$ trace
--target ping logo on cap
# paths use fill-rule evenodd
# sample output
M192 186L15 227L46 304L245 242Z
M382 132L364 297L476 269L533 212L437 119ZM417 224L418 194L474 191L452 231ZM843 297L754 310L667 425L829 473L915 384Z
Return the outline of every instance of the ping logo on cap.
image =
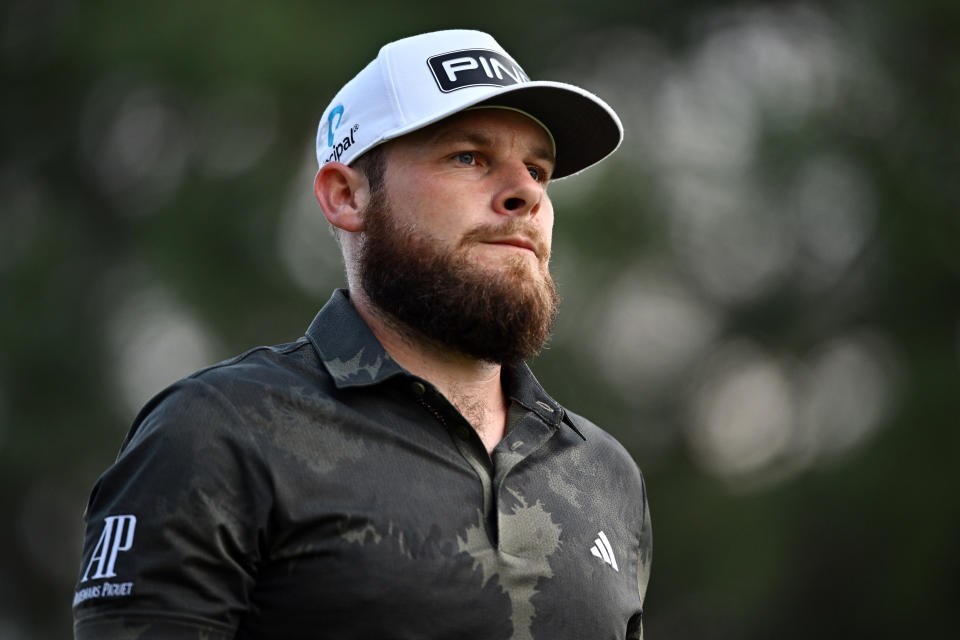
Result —
M529 78L518 64L503 54L488 49L465 49L441 54L428 58L427 62L441 91L445 93L466 87L487 85L492 86L506 86L527 82Z

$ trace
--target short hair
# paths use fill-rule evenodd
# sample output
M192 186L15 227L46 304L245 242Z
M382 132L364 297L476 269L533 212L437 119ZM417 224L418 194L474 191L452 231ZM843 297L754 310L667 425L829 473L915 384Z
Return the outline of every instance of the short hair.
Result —
M386 170L386 163L385 144L380 144L364 153L352 163L353 168L364 174L368 181L371 195L371 200L374 201L380 196L383 189Z

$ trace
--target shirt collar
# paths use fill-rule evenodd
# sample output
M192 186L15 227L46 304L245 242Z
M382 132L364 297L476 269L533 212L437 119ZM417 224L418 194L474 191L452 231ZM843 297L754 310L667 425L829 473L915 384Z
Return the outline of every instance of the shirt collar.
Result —
M311 323L306 334L338 389L374 385L398 375L411 375L391 358L349 300L349 292L338 288ZM556 427L562 420L582 438L586 439L569 418L561 405L548 395L525 363L514 366L503 366L504 387L510 398L537 415L545 422Z
M501 374L503 378L504 386L510 398L525 408L535 413L545 422L555 427L562 421L566 424L584 440L587 440L580 430L574 425L561 405L554 400L542 387L526 363L521 363L516 366L504 366Z
M350 301L346 289L337 289L311 323L305 335L316 350L322 362L338 388L374 385L405 371L392 359L357 312Z

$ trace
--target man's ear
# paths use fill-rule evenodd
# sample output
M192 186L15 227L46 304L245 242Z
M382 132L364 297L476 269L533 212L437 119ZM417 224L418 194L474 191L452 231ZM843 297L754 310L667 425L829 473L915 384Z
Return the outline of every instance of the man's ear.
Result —
M363 213L370 199L368 180L363 173L339 162L328 162L321 167L315 179L314 188L315 195L328 221L335 227L350 232L363 231Z

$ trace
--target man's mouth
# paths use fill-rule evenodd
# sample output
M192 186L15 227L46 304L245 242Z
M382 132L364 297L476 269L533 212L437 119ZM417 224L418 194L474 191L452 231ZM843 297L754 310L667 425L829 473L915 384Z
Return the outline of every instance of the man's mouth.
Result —
M506 246L529 251L539 258L539 253L536 244L532 241L524 237L518 236L486 239L482 241L484 244L499 245Z
M485 225L479 226L467 232L462 239L462 246L484 244L513 250L529 252L540 262L545 262L549 257L550 253L549 246L545 240L541 238L540 230L530 223L519 219L514 219L504 224L498 225Z

